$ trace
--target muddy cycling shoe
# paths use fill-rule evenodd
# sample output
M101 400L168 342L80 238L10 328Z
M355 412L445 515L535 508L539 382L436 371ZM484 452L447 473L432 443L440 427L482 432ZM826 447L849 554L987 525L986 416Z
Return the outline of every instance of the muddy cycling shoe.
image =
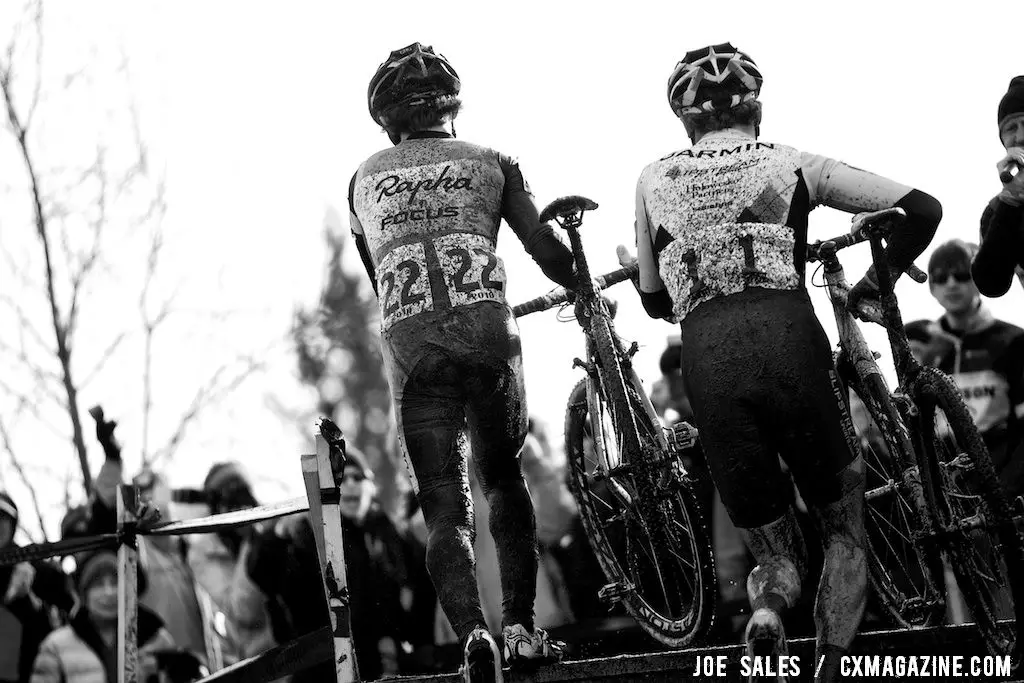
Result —
M462 668L462 672L465 683L503 683L503 678L500 653L496 642L489 632L483 628L476 628L470 633L464 648L464 660Z
M540 628L535 628L532 635L521 623L503 627L503 637L504 643L503 650L506 662L511 668L520 669L528 669L560 661L564 655L564 644L549 637L546 631Z
M750 617L745 630L746 655L750 657L751 667L747 683L786 683L788 678L780 673L780 657L788 655L788 645L781 617L771 609L760 608Z

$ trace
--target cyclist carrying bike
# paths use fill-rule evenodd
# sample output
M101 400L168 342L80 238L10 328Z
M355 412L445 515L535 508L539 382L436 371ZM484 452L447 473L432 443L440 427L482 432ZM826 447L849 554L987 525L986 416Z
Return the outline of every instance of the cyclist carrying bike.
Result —
M886 251L895 273L901 273L928 245L941 218L941 205L926 193L834 160L759 139L761 73L752 59L727 42L688 52L668 79L668 99L694 145L649 164L640 176L636 193L636 235L640 295L649 316L681 322L683 372L711 473L731 518L743 533L759 565L748 576L748 595L754 611L744 632L749 655L780 655L787 651L782 614L797 601L806 572L806 550L792 507L791 487L781 471L778 456L783 456L821 531L826 556L816 599L817 662L825 659L816 680L837 680L839 659L853 641L864 610L867 581L863 511L864 467L826 336L816 317L804 284L808 213L820 203L848 212L866 212L897 206L909 214L905 226L893 234ZM870 270L850 294L854 299L878 292L875 274Z
M504 295L506 273L494 250L500 222L503 217L547 276L562 286L575 287L573 256L549 226L541 224L533 198L516 162L497 151L455 139L453 121L460 109L460 80L449 61L428 47L415 43L392 53L369 81L368 102L371 117L386 131L394 146L373 155L359 166L349 187L352 232L381 309L382 347L395 407L400 442L427 526L427 565L444 611L465 649L464 675L468 681L501 681L500 655L483 617L475 574L473 509L468 480L465 429L467 423L474 460L490 511L490 529L496 543L503 596L504 656L511 667L556 658L559 650L533 622L538 557L534 510L520 467L519 453L527 432L528 419L519 332Z

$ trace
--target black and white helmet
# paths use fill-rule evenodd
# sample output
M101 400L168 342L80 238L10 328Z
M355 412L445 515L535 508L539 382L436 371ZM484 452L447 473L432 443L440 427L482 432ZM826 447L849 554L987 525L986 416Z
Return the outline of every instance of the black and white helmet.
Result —
M746 54L738 50L730 43L722 43L688 52L676 66L668 80L668 100L676 115L695 114L726 110L758 97L762 83L762 76L755 62Z
M388 123L382 120L382 113L386 108L396 104L413 105L431 101L441 97L458 95L461 85L458 74L444 56L434 52L431 46L424 46L417 42L391 53L386 61L380 65L371 80L368 89L368 107L373 120L384 127Z

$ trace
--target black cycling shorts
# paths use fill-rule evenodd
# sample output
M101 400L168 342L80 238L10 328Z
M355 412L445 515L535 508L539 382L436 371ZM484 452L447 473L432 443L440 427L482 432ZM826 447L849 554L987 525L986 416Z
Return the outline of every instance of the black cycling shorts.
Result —
M700 304L682 322L682 367L710 472L733 522L740 528L757 528L781 518L793 501L792 484L780 466L779 455L785 461L806 504L819 507L839 500L843 493L840 475L859 451L844 394L834 368L831 347L805 290L749 289Z

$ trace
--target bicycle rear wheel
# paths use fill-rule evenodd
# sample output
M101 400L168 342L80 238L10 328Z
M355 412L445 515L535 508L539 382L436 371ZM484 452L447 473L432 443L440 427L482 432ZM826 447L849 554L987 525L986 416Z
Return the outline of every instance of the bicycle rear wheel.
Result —
M613 407L594 379L584 379L573 390L566 419L566 446L569 463L571 485L590 544L610 584L602 590L602 598L620 601L642 628L658 641L670 647L683 647L705 634L711 625L717 589L710 538L697 504L674 453L659 444L661 425L652 423L633 387L623 386L630 403ZM640 430L636 437L648 450L649 460L630 459L621 446L627 439L617 418L629 410Z
M963 401L960 390L951 378L933 368L923 368L914 386L914 396L920 410L923 446L928 454L928 472L921 475L935 507L942 531L941 540L949 552L953 570L968 607L991 652L997 655L1013 655L1018 663L1021 640L1020 629L1024 624L1024 544L1015 526L1011 506L1000 484L987 449Z
M916 539L924 525L922 516L923 492L917 475L908 431L880 375L871 375L862 379L840 361L836 364L840 374L852 394L850 409L866 466L865 521L868 543L869 577L878 599L898 625L906 627L931 625L941 621L945 604L943 594L943 565L938 550L922 548Z

